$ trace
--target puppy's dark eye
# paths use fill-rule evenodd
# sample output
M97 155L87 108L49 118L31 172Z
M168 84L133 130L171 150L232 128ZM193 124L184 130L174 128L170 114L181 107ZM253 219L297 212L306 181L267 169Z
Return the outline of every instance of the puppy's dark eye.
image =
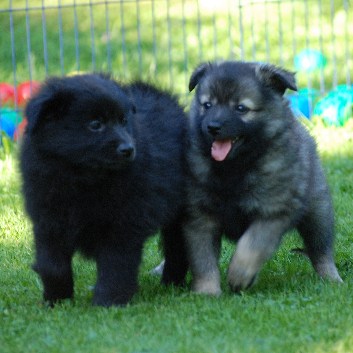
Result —
M132 113L135 114L136 114L136 109L135 105L132 105L131 110Z
M202 104L203 106L206 110L211 108L212 107L212 103L210 102L206 102Z
M236 106L235 109L237 112L242 113L246 113L250 111L250 109L244 105L240 104Z
M94 120L90 122L88 126L89 130L93 131L94 132L100 132L104 130L105 126L101 121L97 120Z

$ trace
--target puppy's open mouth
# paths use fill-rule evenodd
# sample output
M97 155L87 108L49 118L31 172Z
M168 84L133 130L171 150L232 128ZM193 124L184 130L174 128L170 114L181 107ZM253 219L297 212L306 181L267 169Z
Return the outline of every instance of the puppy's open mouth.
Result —
M236 138L220 140L215 140L212 145L211 152L212 158L217 161L224 161L229 154L232 149L236 148L242 144L243 142L243 138L241 137L236 137Z

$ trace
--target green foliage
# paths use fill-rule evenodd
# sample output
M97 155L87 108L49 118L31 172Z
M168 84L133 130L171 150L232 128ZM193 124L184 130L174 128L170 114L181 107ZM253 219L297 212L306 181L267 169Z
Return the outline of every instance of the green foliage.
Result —
M130 305L125 308L97 308L91 306L92 291L91 287L95 282L95 264L77 255L74 260L75 286L75 302L67 301L50 310L41 303L41 284L37 276L30 268L33 257L31 225L24 212L15 149L6 159L0 160L0 253L1 275L0 298L0 340L2 353L22 352L31 353L45 352L52 353L82 352L89 353L161 352L165 353L216 352L226 353L263 352L275 353L324 352L350 352L353 342L353 276L353 234L352 204L353 182L353 125L349 124L343 128L325 128L317 124L309 126L311 132L316 138L333 196L336 214L336 262L345 284L338 285L322 281L314 272L306 258L289 251L302 244L294 231L285 238L278 252L264 267L255 286L241 295L232 295L226 284L226 269L234 248L232 244L224 242L221 257L223 295L219 298L210 298L191 294L188 288L165 288L159 284L159 278L150 275L149 271L158 264L162 257L158 249L158 237L151 238L146 244L139 277L140 289Z

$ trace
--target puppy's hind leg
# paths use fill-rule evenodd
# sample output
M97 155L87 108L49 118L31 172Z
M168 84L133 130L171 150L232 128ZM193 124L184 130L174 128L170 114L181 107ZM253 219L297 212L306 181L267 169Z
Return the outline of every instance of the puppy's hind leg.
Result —
M163 266L159 265L163 267L162 278L162 283L167 285L171 284L178 285L183 285L185 280L186 274L189 268L185 242L183 231L183 225L185 221L185 217L181 214L176 220L163 228L161 234L162 236L163 248L165 259Z
M305 247L305 252L309 257L314 268L320 276L337 282L343 282L337 270L334 260L333 250L334 230L333 212L330 203L322 201L323 202L316 202L315 209L308 213L302 220L297 228L304 241Z

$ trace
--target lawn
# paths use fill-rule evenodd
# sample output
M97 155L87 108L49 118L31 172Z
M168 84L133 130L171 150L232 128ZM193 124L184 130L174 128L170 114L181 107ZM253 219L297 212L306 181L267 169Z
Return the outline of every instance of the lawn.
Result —
M74 260L75 284L75 302L68 301L50 310L41 303L41 284L37 276L30 268L33 258L31 225L24 212L16 157L17 147L9 154L0 149L0 252L1 276L0 299L0 340L2 353L19 352L83 352L87 353L138 352L188 353L193 352L282 352L353 352L353 347L353 260L353 226L352 211L353 175L353 125L349 124L344 128L324 128L318 124L311 128L312 134L316 137L334 199L336 218L336 263L345 283L341 286L320 280L306 259L289 251L293 248L302 245L296 233L289 234L274 257L265 265L255 286L241 295L234 295L228 290L225 279L225 273L234 245L224 242L221 259L224 294L219 298L210 298L191 294L188 288L166 288L160 285L157 277L152 276L149 272L161 259L157 235L146 243L143 261L140 270L140 290L128 307L104 309L91 306L92 286L95 281L95 264L77 255Z
M324 127L319 124L309 125L317 141L333 196L336 216L336 262L345 284L337 285L320 280L306 259L289 251L302 244L296 233L288 234L277 253L264 267L255 286L241 295L233 295L226 286L225 274L234 246L224 241L221 262L224 295L218 299L194 295L186 288L165 288L159 284L159 278L148 273L162 260L157 236L152 237L146 244L139 277L140 289L128 307L104 309L91 306L92 288L95 282L95 264L77 255L74 260L75 286L75 299L49 309L41 301L42 290L39 278L31 269L33 254L31 225L24 211L17 161L18 146L4 140L0 150L0 353L158 353L245 353L249 352L282 353L353 352L353 201L353 125L350 121L344 128ZM329 60L323 72L297 73L299 87L305 88L309 79L314 88L319 89L322 78L329 89L336 83L346 83L346 58L353 56L352 45L347 53L346 33L353 31L353 21L345 22L344 2L338 2L331 13L333 1L271 1L265 6L259 1L243 8L243 17L239 19L237 1L182 0L120 1L76 0L77 7L69 6L74 0L46 0L47 10L42 12L42 0L15 0L0 3L0 21L2 30L0 44L0 82L18 83L30 79L41 81L48 75L60 75L75 71L109 70L119 79L142 78L172 89L184 100L188 79L193 68L201 61L216 58L240 58L261 60L283 65L293 71L295 54L307 47L319 48ZM244 30L242 39L239 29L240 19ZM30 2L30 11L24 10ZM268 18L272 19L270 31ZM9 12L7 3L13 7Z

